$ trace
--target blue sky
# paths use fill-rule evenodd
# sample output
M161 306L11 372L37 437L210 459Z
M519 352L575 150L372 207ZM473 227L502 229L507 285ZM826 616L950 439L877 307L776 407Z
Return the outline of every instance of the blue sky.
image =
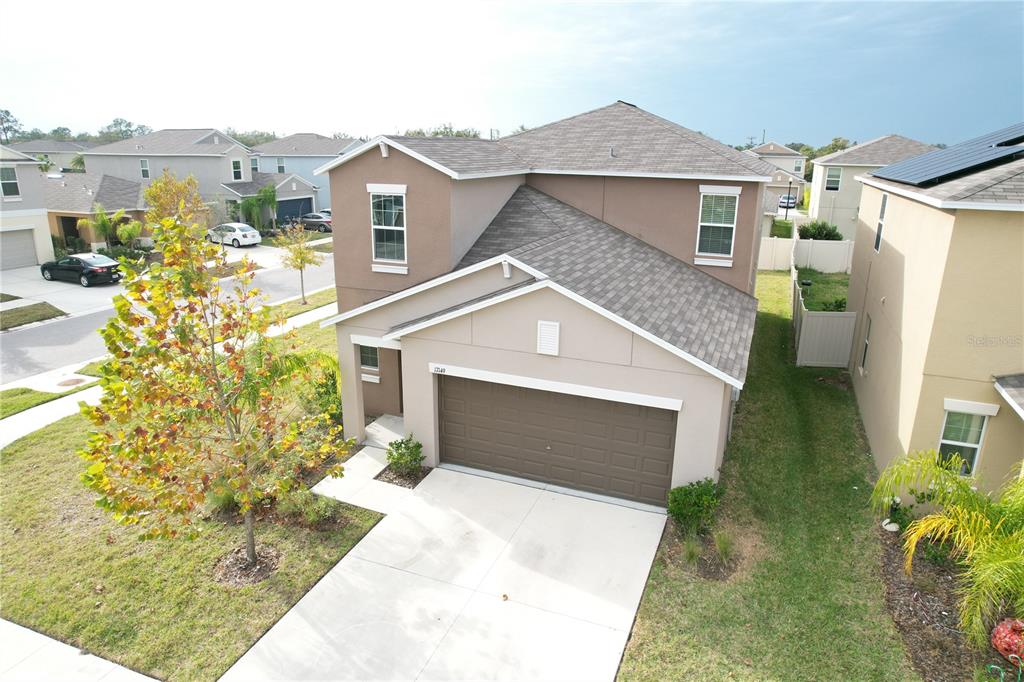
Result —
M89 3L55 0L45 3L18 3L5 9L7 52L32 55L0 74L0 103L29 127L93 130L117 116L160 127L219 127L370 135L444 123L508 131L521 123L534 126L622 99L734 145L750 136L822 145L837 135L860 141L895 131L924 141L952 143L1024 119L1024 2L698 3L339 3L282 5L278 2L181 2L172 14L157 14L165 4L112 1L100 13ZM54 28L46 34L16 28L44 24ZM71 58L68 46L80 46Z

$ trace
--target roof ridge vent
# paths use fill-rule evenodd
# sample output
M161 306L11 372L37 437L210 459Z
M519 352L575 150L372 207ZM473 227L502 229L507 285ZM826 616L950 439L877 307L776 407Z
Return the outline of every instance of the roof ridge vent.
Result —
M143 145L138 143L135 146L136 149L139 150L143 149Z

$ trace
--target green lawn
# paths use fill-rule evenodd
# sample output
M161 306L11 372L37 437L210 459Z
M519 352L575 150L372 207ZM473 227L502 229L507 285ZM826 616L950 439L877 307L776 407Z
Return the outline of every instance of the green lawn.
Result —
M46 302L42 302L0 312L0 330L4 330L65 315L63 311Z
M285 317L291 317L310 310L332 303L336 301L336 288L332 286L331 288L311 294L307 294L307 304L303 305L301 300L292 301L271 307L273 313L282 312Z
M730 580L721 582L698 578L685 566L670 532L665 537L652 570L618 677L622 680L734 679L741 680L916 680L884 602L884 589L879 573L880 549L868 504L874 473L852 391L820 378L839 378L841 371L795 367L792 360L789 274L760 272L757 277L760 306L747 381L738 407L722 473L726 491L719 523L732 531L747 560Z
M0 303L5 302L16 300L20 299L20 297L3 293L0 293Z
M312 248L318 252L327 253L333 253L333 241L321 244L314 245Z
M77 480L85 464L75 455L89 427L85 419L76 414L12 444L0 452L0 478L5 482L0 520L0 546L4 547L0 589L2 596L1 616L157 678L216 680L381 518L376 512L345 506L348 526L321 531L266 522L257 525L257 542L273 544L282 554L281 565L268 581L237 589L213 581L214 565L225 552L243 543L241 524L203 521L199 540L139 541L135 530L120 525L93 504L94 495Z
M792 238L793 222L786 220L775 218L771 229L770 236L782 238Z
M4 418L36 406L67 395L78 392L93 385L96 382L89 382L60 393L45 392L27 388L16 388L0 391L0 419Z
M833 302L839 299L846 299L848 294L849 275L844 273L822 273L810 268L799 268L798 273L798 282L809 280L813 282L811 286L802 286L805 306L808 310L820 311L824 309L824 304Z

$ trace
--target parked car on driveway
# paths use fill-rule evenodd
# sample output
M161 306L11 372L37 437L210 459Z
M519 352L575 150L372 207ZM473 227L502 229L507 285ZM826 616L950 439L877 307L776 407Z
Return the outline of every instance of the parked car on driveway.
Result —
M303 215L300 220L305 229L313 229L323 233L332 231L332 220L329 214L321 212L315 212Z
M797 204L797 200L796 196L792 195L784 195L779 198L778 204L779 208L796 208Z
M253 245L261 243L262 239L258 231L251 226L244 223L224 223L208 230L207 235L207 240L214 243L229 244L236 248L246 245Z
M122 279L119 263L109 257L92 253L82 253L64 257L57 260L44 263L40 266L42 277L48 281L61 280L79 283L82 287L88 287L94 284L107 283L116 283Z
M332 210L330 209L322 209L318 212L328 217L332 217Z

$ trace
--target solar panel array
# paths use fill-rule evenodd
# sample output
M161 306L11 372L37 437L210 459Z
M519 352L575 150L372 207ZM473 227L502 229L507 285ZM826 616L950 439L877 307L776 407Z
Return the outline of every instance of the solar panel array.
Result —
M918 186L936 184L957 175L991 165L1001 159L1024 154L1024 122L946 148L934 151L886 166L873 172L875 177Z

